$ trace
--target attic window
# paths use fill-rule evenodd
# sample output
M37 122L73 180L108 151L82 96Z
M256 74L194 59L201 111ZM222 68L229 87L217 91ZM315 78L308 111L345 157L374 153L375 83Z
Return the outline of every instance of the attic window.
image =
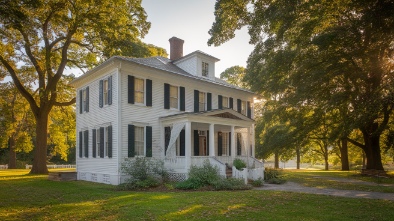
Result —
M209 64L205 62L202 62L202 76L207 77L209 72L208 69L209 71Z

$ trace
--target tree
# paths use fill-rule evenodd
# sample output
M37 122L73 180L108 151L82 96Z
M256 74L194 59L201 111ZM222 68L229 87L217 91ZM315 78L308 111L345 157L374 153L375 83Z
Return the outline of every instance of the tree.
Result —
M228 68L223 72L220 75L220 79L222 79L232 84L242 88L248 89L249 87L245 81L243 79L246 72L246 70L244 67L238 66L233 66L229 68Z
M22 97L12 83L7 82L5 83L0 83L0 108L1 112L0 117L0 147L4 148L8 148L9 157L8 164L8 169L16 169L17 165L17 152L29 152L33 149L32 130L34 127L34 121L32 118L27 102Z
M48 117L54 106L67 106L75 103L75 98L68 100L61 88L68 84L69 79L65 78L64 69L69 68L79 68L83 69L91 67L109 56L120 53L123 46L131 42L140 43L139 38L144 36L150 28L150 23L146 21L146 14L141 5L141 0L126 0L103 1L67 0L46 1L42 0L23 0L19 1L3 0L0 6L0 57L0 72L9 74L17 89L27 101L34 116L36 124L36 143L34 151L34 158L31 173L47 173L46 159L48 138L47 134L48 126ZM33 69L35 80L37 84L37 93L33 93L29 90L23 77L26 69Z
M249 58L245 80L250 83L251 89L265 96L276 96L280 95L282 104L289 106L309 105L316 106L327 113L344 110L342 117L342 136L347 135L354 130L359 130L363 135L363 144L346 137L348 141L364 150L367 160L367 169L374 169L383 170L381 155L380 139L392 117L392 112L394 105L394 64L393 60L394 50L394 2L388 0L366 1L299 1L293 2L265 0L250 1L228 0L218 0L215 7L215 14L216 20L209 32L211 36L207 44L218 45L234 37L234 31L244 26L248 26L251 42L255 47Z

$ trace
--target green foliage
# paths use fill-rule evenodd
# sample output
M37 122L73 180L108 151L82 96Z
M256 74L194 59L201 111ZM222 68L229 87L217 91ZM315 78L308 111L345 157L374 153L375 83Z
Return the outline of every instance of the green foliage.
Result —
M229 68L228 68L223 72L220 75L220 79L224 80L231 84L235 85L239 87L247 89L249 88L246 82L244 80L243 82L244 75L245 77L246 70L244 67L238 66L234 66Z
M283 175L282 170L271 168L265 168L264 176L264 180L268 183L275 184L281 184L286 182L286 181L283 177Z
M164 182L168 180L168 176L169 172L164 166L164 162L159 160L143 157L138 157L131 159L126 159L122 166L122 172L130 177L125 180L125 183L120 186L121 189L137 189L153 187L157 186Z
M238 179L232 179L234 178L227 179L219 175L219 172L217 167L211 165L207 159L201 167L197 166L193 166L190 168L189 177L186 181L180 182L175 185L175 188L180 189L198 189L206 186L211 187L215 190L242 190L251 188L244 184L242 180Z
M233 164L233 166L238 170L240 170L244 168L248 168L247 167L246 163L241 159L238 158L234 159Z
M264 185L264 181L260 176L260 178L256 180L252 180L251 185L255 187L262 187Z

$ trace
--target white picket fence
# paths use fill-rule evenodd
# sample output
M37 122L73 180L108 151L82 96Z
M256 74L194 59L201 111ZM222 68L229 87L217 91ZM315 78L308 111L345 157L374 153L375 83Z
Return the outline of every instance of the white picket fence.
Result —
M8 164L4 165L0 165L0 169L8 169Z
M47 165L47 168L50 169L54 169L69 168L76 168L76 165L73 165L69 164L67 165ZM31 169L32 167L32 165L30 165L26 164L26 169Z

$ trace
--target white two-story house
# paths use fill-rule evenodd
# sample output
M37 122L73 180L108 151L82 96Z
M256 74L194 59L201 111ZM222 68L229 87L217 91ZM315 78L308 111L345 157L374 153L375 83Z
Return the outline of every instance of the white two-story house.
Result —
M125 159L137 157L151 157L164 160L165 166L172 170L172 179L184 180L191 165L200 165L206 160L219 167L221 174L225 174L226 165L231 166L234 158L241 158L252 167L262 167L262 163L255 159L254 138L253 102L255 94L247 90L236 87L215 77L215 62L220 60L199 50L183 56L183 40L173 36L170 40L170 59L162 57L140 58L132 58L116 56L109 59L100 65L74 80L71 84L76 88L77 94L76 116L77 144L77 179L117 185L123 182L121 167Z

